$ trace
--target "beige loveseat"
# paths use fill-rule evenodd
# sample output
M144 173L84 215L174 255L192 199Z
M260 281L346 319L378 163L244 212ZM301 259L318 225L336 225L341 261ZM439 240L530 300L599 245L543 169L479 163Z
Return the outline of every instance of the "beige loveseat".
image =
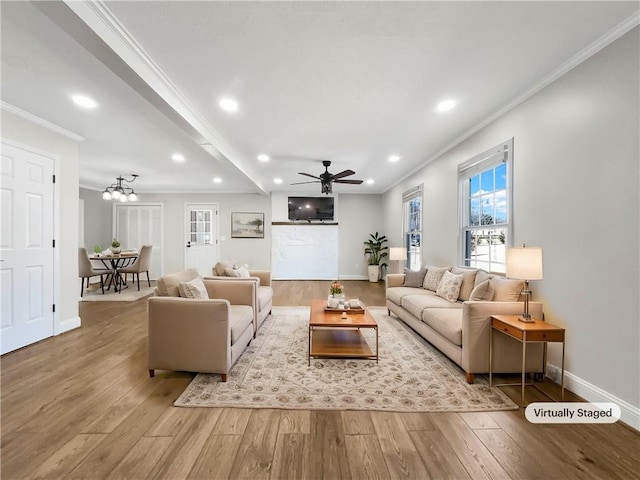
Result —
M409 286L405 286L405 274L387 274L386 279L386 304L389 314L393 313L463 369L469 383L473 383L475 374L489 373L490 316L496 314L522 314L524 304L518 300L523 283L519 281L491 275L481 270L447 267L445 270L463 280L456 298L445 299L437 295L438 289L434 283L434 275L429 276L429 270L437 272L439 267L426 267L426 275L421 285L417 285L417 272L409 273ZM494 373L522 372L522 350L519 342L503 334L496 334L494 338ZM527 345L526 372L543 372L543 348L541 344ZM531 316L543 318L542 304L530 301L529 305ZM473 291L475 297L483 300L470 300Z
M202 280L209 299L182 298L180 288L181 282L189 282L198 277L197 270L190 269L180 272L164 276L158 279L154 297L148 299L148 369L152 378L156 369L222 374L222 381L226 381L228 372L253 338L254 324L253 304L255 297L255 282L248 280L242 282Z
M212 269L212 277L205 277L208 279L220 280L229 281L227 280L242 281L251 280L255 282L256 286L254 304L254 339L259 328L271 312L272 308L273 290L271 284L271 272L267 270L246 270L243 272L247 277L230 275L241 275L242 267L238 268L237 264L233 264L226 262L218 262Z

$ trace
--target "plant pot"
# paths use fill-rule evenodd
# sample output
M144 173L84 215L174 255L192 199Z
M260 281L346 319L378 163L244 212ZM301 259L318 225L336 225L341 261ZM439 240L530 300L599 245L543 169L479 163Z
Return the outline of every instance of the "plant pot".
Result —
M380 278L380 266L378 265L369 265L368 268L368 280L373 283L378 282Z
M112 253L113 254L118 254L122 251L121 250L118 246L118 248L114 247L110 247L109 249Z

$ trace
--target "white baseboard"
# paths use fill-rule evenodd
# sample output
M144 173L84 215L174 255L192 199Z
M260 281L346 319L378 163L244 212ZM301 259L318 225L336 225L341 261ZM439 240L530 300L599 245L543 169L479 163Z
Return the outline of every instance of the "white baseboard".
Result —
M81 318L78 316L63 320L57 323L54 335L58 335L66 332L72 330L81 326Z
M621 421L635 429L640 431L640 408L637 407L613 395L565 370L565 387L577 395L590 402L609 402L617 404L621 410ZM561 383L561 368L555 365L547 364L547 375L550 379L559 384Z
M368 276L366 275L340 275L339 278L339 280L368 280Z

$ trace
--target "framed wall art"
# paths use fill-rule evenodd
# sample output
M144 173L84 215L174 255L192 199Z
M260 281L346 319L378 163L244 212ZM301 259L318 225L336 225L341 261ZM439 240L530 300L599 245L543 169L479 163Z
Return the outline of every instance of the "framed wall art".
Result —
M231 238L264 238L264 213L242 212L231 212Z

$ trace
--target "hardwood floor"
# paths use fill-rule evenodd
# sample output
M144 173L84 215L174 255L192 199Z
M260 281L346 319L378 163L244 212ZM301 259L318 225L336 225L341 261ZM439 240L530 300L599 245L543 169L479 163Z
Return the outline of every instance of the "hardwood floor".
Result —
M292 479L315 478L452 478L587 478L591 479L638 478L640 434L622 425L536 425L528 423L521 412L419 414L353 411L312 411L192 408L176 408L171 405L191 381L191 373L161 372L149 379L146 362L146 298L133 302L81 302L82 327L2 357L1 475L3 479L49 478L90 479L178 479L249 478ZM311 298L325 296L330 282L274 282L275 305L308 305ZM384 285L344 281L347 298L359 297L366 305L384 305ZM516 387L508 393L517 401L520 392ZM527 400L538 400L534 389ZM546 387L557 393L557 386L548 383Z

